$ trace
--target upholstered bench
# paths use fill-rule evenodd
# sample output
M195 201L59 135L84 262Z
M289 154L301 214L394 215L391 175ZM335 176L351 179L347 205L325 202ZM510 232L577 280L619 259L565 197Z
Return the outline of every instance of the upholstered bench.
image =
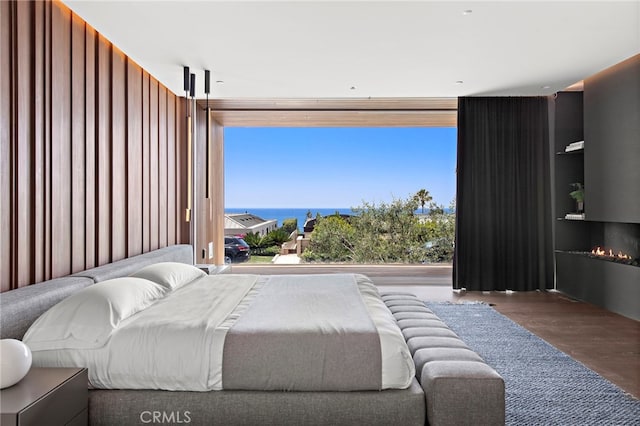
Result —
M382 298L393 314L406 340L413 357L416 368L416 375L426 395L427 418L430 426L461 425L505 425L505 390L503 378L471 349L443 322L415 296L408 293L383 293Z

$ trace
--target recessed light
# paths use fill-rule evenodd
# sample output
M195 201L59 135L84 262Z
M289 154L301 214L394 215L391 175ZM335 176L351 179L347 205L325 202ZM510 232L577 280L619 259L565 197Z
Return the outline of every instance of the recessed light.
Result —
M544 86L543 86L540 88L547 90L545 89L550 89L550 86L546 85Z
M224 81L222 80L218 80L217 79L216 84L224 84Z
M459 81L455 81L455 84L459 84L457 85L462 84L465 82L461 80L457 80Z
M356 90L356 86L352 86L351 85L350 90Z
M464 15L469 15L473 13L473 10L469 9L465 10L461 13Z

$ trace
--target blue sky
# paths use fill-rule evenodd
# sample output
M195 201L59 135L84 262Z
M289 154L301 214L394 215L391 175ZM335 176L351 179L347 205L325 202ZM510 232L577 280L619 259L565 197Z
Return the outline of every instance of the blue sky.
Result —
M260 208L348 208L361 205L363 201L380 203L411 196L421 188L427 189L437 203L448 206L455 194L456 128L225 128L225 204L227 208L255 207Z

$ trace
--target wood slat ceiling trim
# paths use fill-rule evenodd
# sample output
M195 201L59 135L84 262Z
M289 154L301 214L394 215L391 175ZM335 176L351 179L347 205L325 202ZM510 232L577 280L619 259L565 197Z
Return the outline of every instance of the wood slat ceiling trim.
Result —
M277 111L230 111L212 111L213 117L219 124L228 127L455 127L457 123L457 111L312 111L293 111L289 110Z
M407 110L411 111L418 110L457 110L457 98L356 98L350 99L342 98L338 99L326 98L318 99L301 98L297 99L210 99L207 104L214 110L333 110L337 111L350 110ZM207 100L199 100L198 104L205 109Z
M457 98L368 98L366 99L214 99L208 101L200 100L197 104L203 108L208 105L213 111L213 117L221 125L231 127L436 127L455 127L457 120Z

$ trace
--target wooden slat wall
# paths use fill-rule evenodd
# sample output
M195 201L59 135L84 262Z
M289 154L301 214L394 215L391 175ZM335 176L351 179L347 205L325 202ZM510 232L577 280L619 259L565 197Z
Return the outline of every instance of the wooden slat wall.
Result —
M2 291L57 277L171 244L189 242L188 225L185 221L186 150L183 99L177 97L60 2L2 2L0 8L0 282Z

